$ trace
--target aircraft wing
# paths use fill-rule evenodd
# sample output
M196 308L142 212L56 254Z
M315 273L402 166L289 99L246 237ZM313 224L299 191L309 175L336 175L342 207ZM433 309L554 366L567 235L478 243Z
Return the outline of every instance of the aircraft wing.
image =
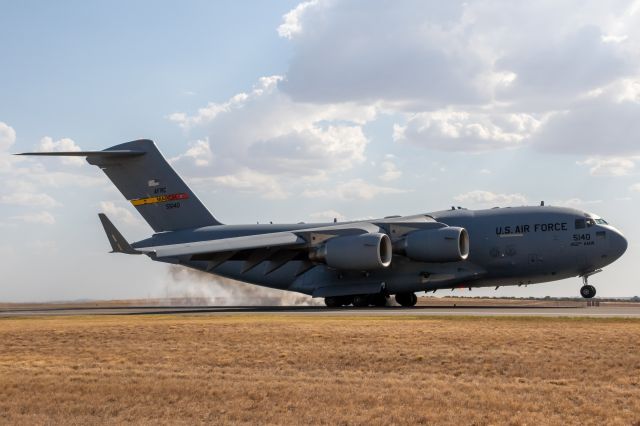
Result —
M298 249L315 244L338 235L349 235L373 232L379 232L379 227L367 222L358 222L333 225L289 231L234 237L205 241L139 248L135 250L160 258L191 256L250 250L279 248Z

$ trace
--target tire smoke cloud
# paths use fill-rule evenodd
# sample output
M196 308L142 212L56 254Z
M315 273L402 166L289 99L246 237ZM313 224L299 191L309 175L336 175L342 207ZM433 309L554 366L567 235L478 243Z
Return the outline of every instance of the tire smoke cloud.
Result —
M228 306L285 306L289 305L304 306L317 306L322 305L322 299L314 299L307 295L257 286L203 272L177 265L169 265L169 275L170 281L166 283L165 294L172 305L205 305Z

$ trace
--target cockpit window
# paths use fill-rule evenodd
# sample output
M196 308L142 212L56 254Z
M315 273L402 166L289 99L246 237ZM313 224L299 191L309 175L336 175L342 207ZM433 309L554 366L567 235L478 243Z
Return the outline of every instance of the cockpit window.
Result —
M585 219L576 219L575 222L575 229L581 229L585 228Z
M591 227L595 225L596 223L594 219L589 218L589 219L586 220L586 223L587 227Z
M605 220L600 218L599 219L595 219L596 224L602 224L606 225L609 223Z

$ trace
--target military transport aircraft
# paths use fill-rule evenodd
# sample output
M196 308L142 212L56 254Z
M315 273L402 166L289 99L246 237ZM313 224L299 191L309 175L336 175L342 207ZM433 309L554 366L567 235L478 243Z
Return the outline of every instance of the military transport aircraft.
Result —
M588 283L588 278L616 260L626 251L627 241L618 230L596 215L570 208L544 206L496 208L476 211L459 208L410 216L392 216L379 219L337 223L225 225L216 220L165 159L151 140L135 140L100 151L23 153L17 155L62 156L85 156L89 164L100 167L125 197L134 206L155 232L149 238L130 244L103 213L99 216L114 253L145 254L153 260L180 265L258 285L323 297L328 307L386 305L391 295L401 306L414 306L418 300L414 292L444 289L535 284L579 276L584 281L579 293L586 298L595 297L596 289Z

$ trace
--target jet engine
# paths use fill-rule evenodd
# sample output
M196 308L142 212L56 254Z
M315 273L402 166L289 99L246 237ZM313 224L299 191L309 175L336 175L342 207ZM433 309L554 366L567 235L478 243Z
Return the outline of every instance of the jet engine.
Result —
M453 262L467 259L469 252L469 237L466 229L458 227L443 227L436 229L430 229L413 231L405 235L405 237L396 243L394 248L397 253L403 254L413 260L424 262Z
M328 240L317 249L309 254L310 260L324 263L330 267L341 270L370 270L386 268L390 265L393 253L392 243L388 235L381 233L370 233L352 236L342 236L334 237Z

